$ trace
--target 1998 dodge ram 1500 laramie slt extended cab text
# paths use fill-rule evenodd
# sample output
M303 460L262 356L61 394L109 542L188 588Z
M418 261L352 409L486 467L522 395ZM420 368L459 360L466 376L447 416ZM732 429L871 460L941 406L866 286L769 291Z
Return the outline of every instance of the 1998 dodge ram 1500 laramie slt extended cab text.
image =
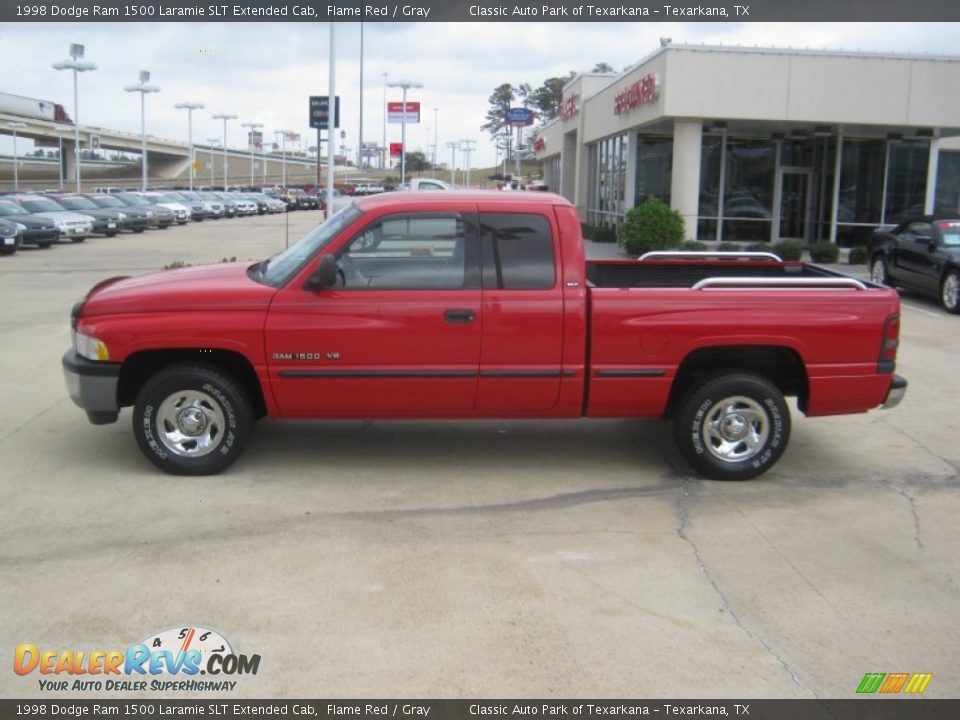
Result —
M551 193L386 193L357 199L282 253L256 264L220 264L102 281L72 309L73 347L62 360L69 394L95 424L115 422L122 407L133 406L133 432L145 456L165 471L181 474L212 474L229 466L246 446L256 418L422 419L671 417L682 456L704 477L734 480L751 478L773 467L787 446L791 422L785 396L796 396L799 409L809 417L853 413L898 403L907 383L894 373L899 334L899 300L895 291L773 255L659 255L639 260L586 262L578 215L568 201Z

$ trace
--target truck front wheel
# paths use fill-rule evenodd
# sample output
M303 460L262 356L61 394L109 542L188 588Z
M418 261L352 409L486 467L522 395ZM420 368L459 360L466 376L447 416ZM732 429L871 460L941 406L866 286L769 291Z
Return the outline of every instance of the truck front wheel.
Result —
M675 437L679 450L690 465L703 476L717 480L747 480L765 472L777 462L787 445L790 432L789 410L780 391L763 377L750 373L726 373L708 378L690 390L682 401L675 419Z
M248 396L229 376L211 367L192 365L177 365L158 372L140 390L134 407L133 428L140 449L149 460L165 471L180 475L205 475L218 473L234 462L245 447L252 426L252 412Z

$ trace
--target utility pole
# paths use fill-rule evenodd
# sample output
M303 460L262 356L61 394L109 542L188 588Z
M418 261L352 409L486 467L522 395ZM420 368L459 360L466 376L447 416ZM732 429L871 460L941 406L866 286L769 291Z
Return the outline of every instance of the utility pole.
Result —
M456 187L455 163L456 157L456 152L459 148L459 143L455 141L446 142L446 146L451 149L451 161L450 168L451 178L450 180L451 186Z
M464 188L469 188L470 184L470 154L473 148L471 146L475 141L468 139L464 139L460 141L464 156L464 165L465 169Z

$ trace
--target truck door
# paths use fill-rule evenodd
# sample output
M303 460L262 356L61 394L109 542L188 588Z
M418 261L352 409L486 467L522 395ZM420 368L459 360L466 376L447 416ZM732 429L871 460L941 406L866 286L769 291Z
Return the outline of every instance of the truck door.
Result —
M481 338L481 299L478 245L474 214L450 212L415 212L386 215L369 223L337 252L339 287L314 292L300 288L288 288L278 293L269 311L265 336L272 389L284 417L460 417L474 414Z
M477 409L481 416L517 416L546 414L558 404L562 372L564 309L562 283L557 270L560 254L559 237L553 216L539 213L484 212L482 205L479 217L483 287L483 332Z

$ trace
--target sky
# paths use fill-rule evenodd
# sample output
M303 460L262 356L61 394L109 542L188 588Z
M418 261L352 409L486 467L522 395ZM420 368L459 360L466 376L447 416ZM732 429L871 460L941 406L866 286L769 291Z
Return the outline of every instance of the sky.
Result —
M124 92L123 86L136 83L139 69L149 70L162 92L147 96L147 134L187 141L187 112L173 108L176 102L204 102L205 110L194 111L194 141L223 137L223 123L210 115L227 112L239 116L228 123L227 146L246 149L246 131L239 123L260 121L267 133L280 127L300 131L308 145L315 145L315 132L308 127L308 96L328 94L329 25L325 23L25 23L0 23L0 51L5 59L0 91L61 103L73 117L72 72L52 70L52 63L66 58L70 42L86 45L86 59L97 63L99 70L80 74L80 124L140 133L140 95ZM429 158L435 135L438 141L438 163L451 161L446 142L470 139L476 143L470 166L492 166L495 156L494 143L481 129L492 90L502 83L539 85L548 77L589 70L601 60L620 70L657 50L662 36L679 43L691 43L944 54L956 54L957 27L919 23L470 23L364 23L363 104L364 140L382 143L384 80L406 79L424 84L422 89L409 91L408 99L421 101L421 124L407 126L407 148L424 150ZM341 128L346 134L343 144L355 152L360 122L360 23L336 23L336 87L342 103ZM387 125L387 143L400 140L400 125ZM387 101L400 100L400 90L387 89ZM0 138L0 150L11 152L10 137Z

